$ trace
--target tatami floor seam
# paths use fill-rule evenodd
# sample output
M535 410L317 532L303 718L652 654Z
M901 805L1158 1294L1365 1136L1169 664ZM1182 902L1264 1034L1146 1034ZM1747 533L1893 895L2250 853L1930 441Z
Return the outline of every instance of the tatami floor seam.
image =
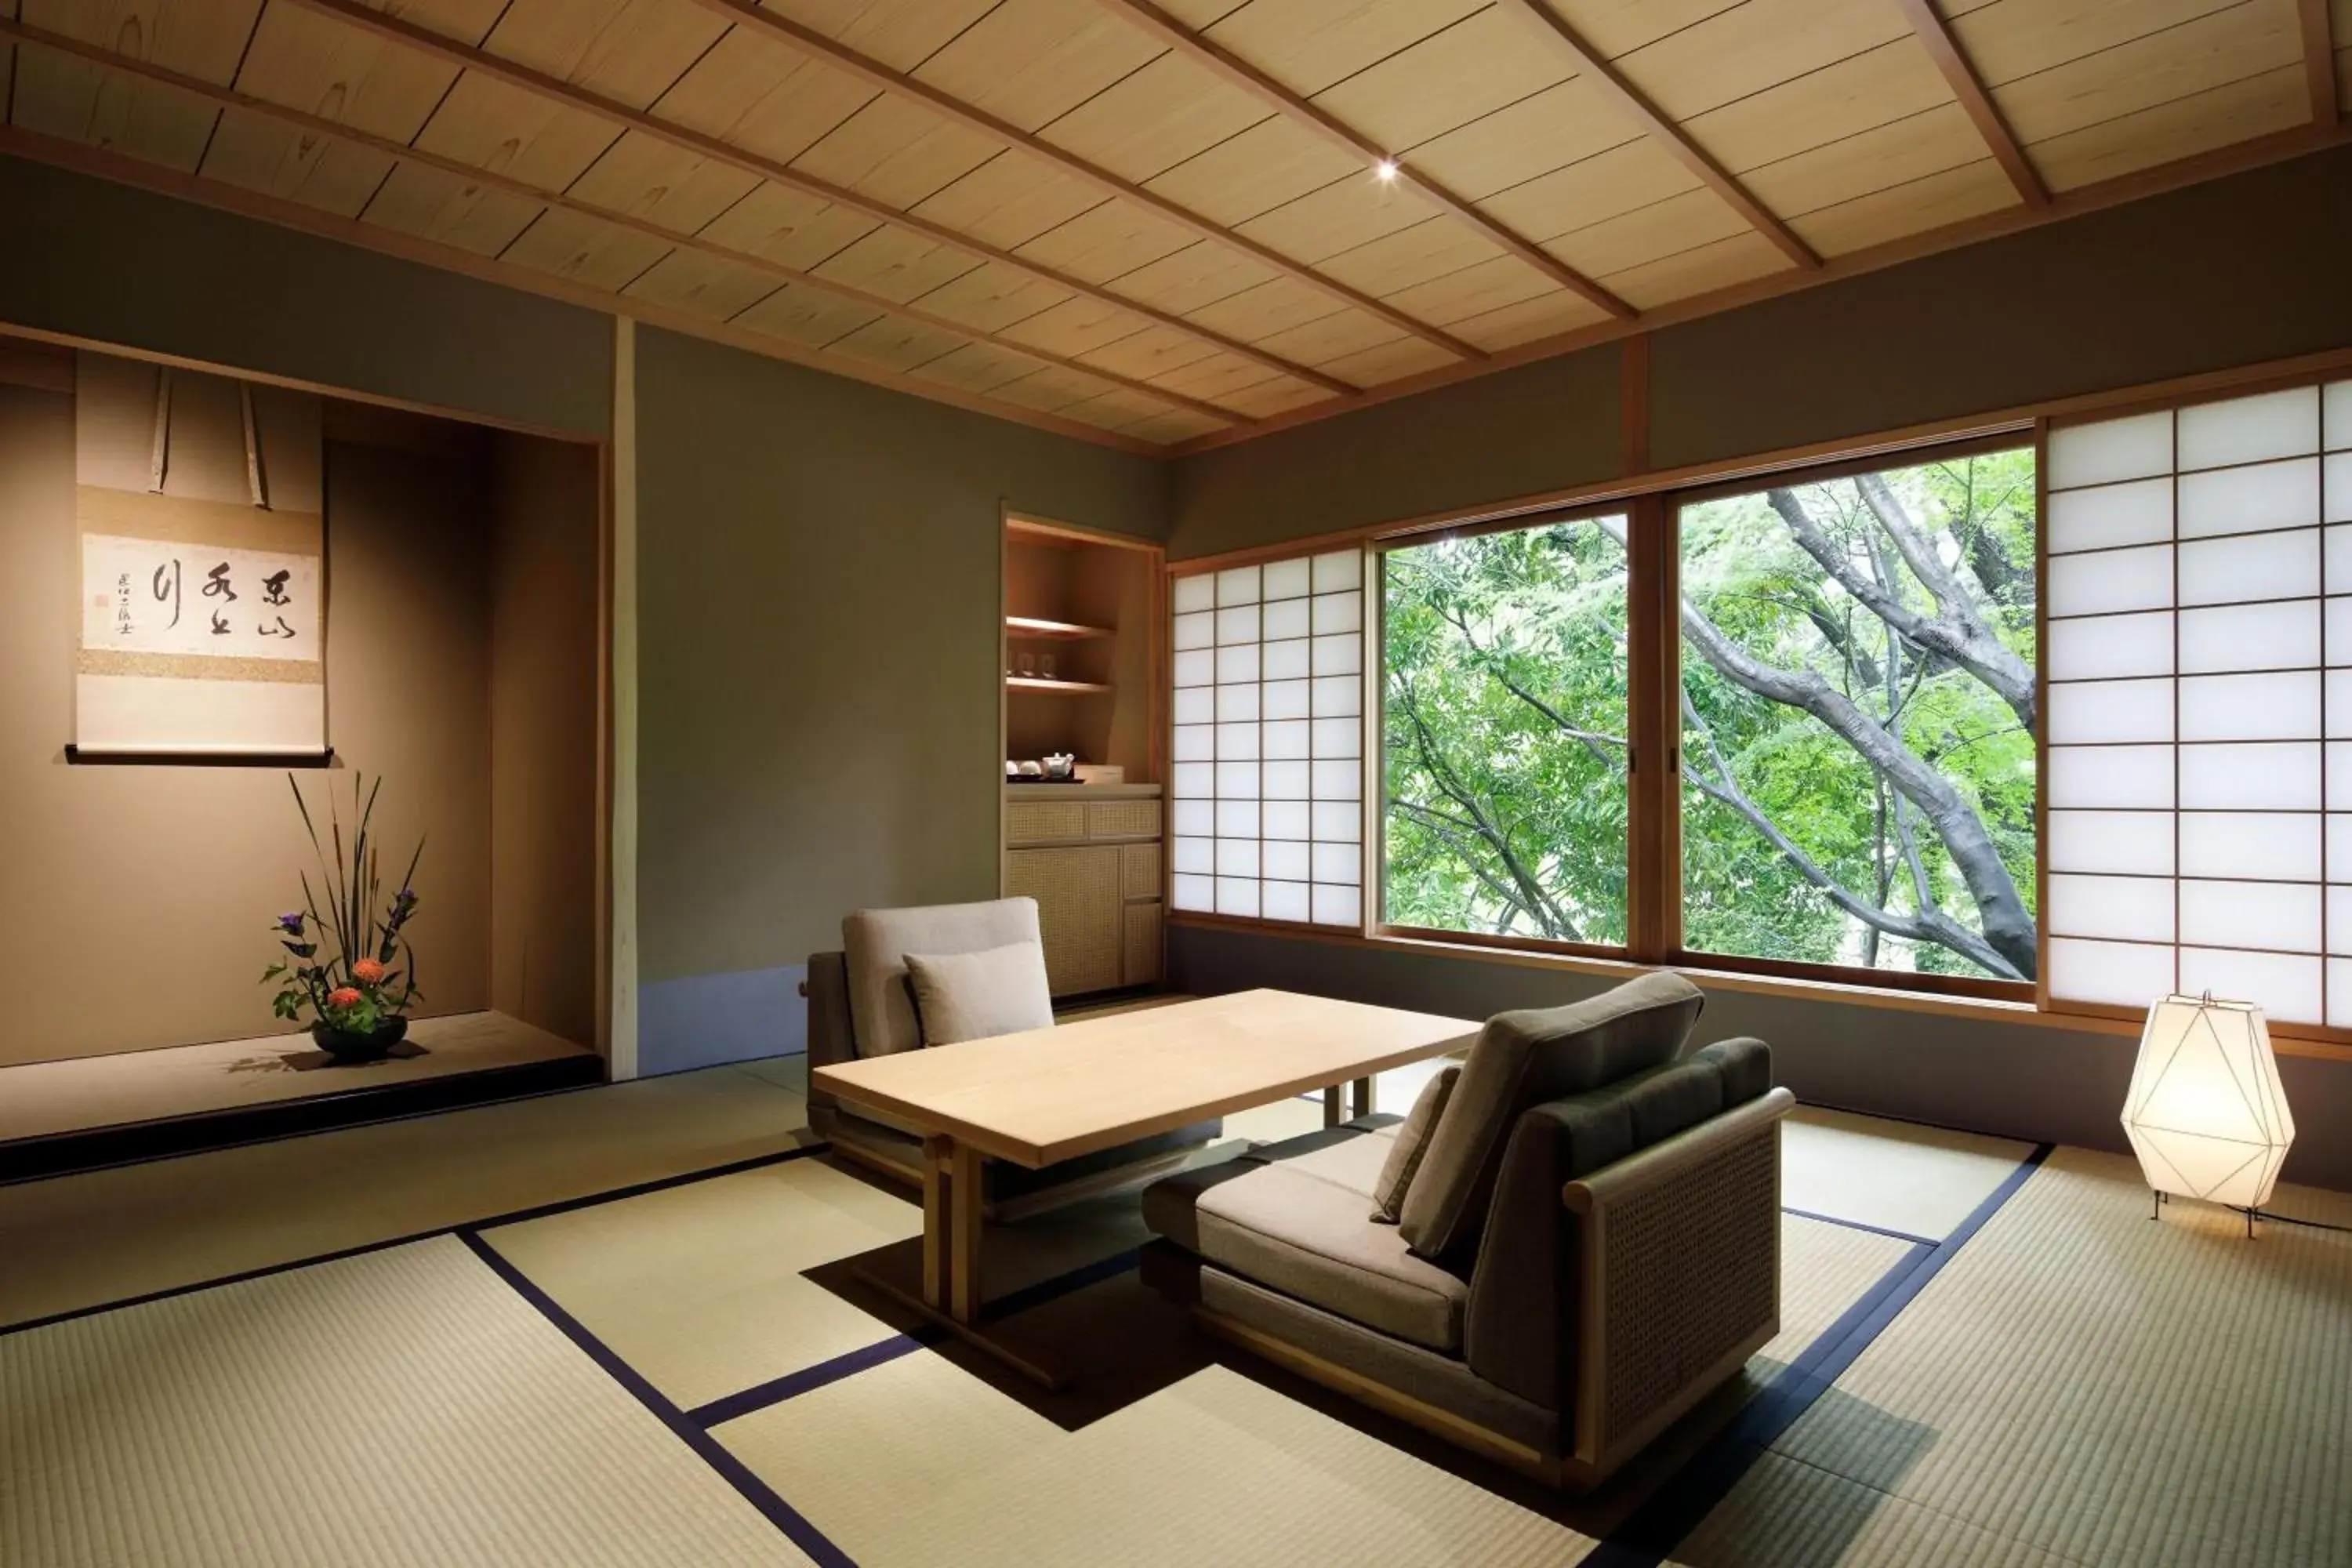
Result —
M1993 1537L2075 1568L2097 1568L2095 1564L1985 1524L1951 1510L1904 1496L1868 1479L1791 1453L1773 1448L1770 1453L1775 1460L1805 1468L1902 1505L1942 1519L1972 1531Z
M1935 1247L1938 1239L1794 1206L1782 1205L1780 1213L1871 1233L1918 1246Z
M79 1319L445 1237L522 1223L761 1168L830 1152L830 1143L814 1142L700 1170L678 1173L489 1216L432 1227L320 1253L93 1304L0 1326L0 1338Z

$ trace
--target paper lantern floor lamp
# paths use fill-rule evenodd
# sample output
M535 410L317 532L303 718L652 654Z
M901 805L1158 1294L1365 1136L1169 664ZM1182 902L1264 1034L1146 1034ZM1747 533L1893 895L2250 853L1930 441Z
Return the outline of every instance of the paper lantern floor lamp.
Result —
M2209 993L2200 997L2170 995L2155 1002L2148 1014L2121 1121L2159 1206L2169 1194L2229 1205L2245 1212L2250 1237L2256 1214L2270 1197L2294 1132L2263 1011L2250 1004L2215 1000Z

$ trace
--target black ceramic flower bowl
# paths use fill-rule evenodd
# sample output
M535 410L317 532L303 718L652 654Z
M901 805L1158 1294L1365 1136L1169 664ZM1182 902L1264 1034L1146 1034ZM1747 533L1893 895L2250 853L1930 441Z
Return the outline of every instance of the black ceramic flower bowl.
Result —
M310 1034L319 1047L341 1063L381 1059L405 1037L407 1019L394 1018L381 1021L373 1031L346 1030L322 1021L312 1024Z

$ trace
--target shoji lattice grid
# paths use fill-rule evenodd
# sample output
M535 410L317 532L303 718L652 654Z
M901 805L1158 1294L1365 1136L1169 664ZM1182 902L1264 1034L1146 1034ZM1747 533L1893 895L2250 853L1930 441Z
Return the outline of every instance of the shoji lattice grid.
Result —
M1181 578L1173 584L1172 901L1176 910L1355 927L1361 914L1363 564L1360 552L1346 551Z
M2053 999L2140 1007L2172 991L2252 1002L2281 1022L2352 1026L2352 382L2244 397L2057 429L2050 436L2047 476L2048 982Z

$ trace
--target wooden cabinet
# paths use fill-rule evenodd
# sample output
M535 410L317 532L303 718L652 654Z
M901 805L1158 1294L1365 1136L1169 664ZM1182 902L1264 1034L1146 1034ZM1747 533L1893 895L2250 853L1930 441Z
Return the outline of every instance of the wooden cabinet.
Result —
M1067 797L1036 798L1046 786L1008 786L1005 892L1037 900L1051 992L1057 997L1157 983L1161 972L1160 803L1152 786L1119 786L1118 799L1078 798L1094 786L1070 786Z
M1058 998L1158 984L1161 974L1162 803L1164 709L1165 590L1158 548L1038 520L1007 517L1003 533L1003 754L1011 766L1066 752L1112 784L1005 785L1003 813L1003 891L1037 900L1051 992Z

